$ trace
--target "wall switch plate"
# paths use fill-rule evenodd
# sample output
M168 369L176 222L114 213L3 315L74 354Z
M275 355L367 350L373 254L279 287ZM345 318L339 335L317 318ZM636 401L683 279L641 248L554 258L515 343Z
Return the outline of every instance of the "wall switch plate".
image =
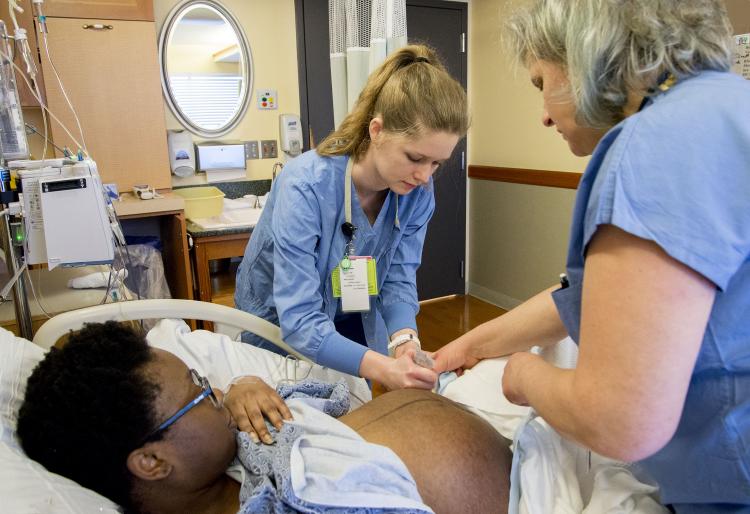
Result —
M277 147L277 140L261 140L261 159L278 158Z
M259 146L258 141L244 141L245 155L245 159L247 160L260 159L259 150Z
M273 89L258 89L256 93L257 97L258 109L263 110L268 110L277 109L277 91Z

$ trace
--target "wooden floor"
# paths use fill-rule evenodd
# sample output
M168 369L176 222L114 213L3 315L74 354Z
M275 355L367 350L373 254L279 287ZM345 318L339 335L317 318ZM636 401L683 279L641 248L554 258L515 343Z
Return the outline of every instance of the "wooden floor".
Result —
M423 348L427 351L434 351L471 329L506 312L505 310L471 296L465 295L456 295L448 297L425 301L420 304L420 312L417 317L418 330ZM234 307L234 296L236 272L239 262L229 263L227 259L219 269L211 273L212 302Z
M417 317L418 332L424 350L434 352L444 345L477 326L506 312L507 311L469 295L455 295L448 297L425 301L420 304L420 312ZM227 259L220 268L211 274L212 302L234 307L233 299L236 273L239 262L234 262L230 264Z
M457 295L452 297L427 301L420 304L420 312L417 317L418 332L424 351L435 351L469 330L506 312L501 308L468 295Z

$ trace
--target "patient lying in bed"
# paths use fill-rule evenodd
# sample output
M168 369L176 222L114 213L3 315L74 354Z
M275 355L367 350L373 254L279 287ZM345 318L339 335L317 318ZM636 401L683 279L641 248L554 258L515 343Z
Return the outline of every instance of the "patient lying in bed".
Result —
M222 392L209 390L178 358L168 352L148 347L142 337L116 324L91 325L73 337L62 350L52 350L31 376L18 422L18 433L26 453L52 471L73 479L136 512L249 512L260 507L273 511L292 511L296 509L383 512L506 512L510 458L507 441L482 420L448 400L422 391L398 391L381 396L337 420L311 408L308 400L288 400L293 421L284 423L272 447L253 442L246 434L237 432L229 412L221 405ZM162 431L157 427L189 404L191 408ZM241 484L225 473L231 463L241 477ZM257 395L273 398L267 387L257 384Z

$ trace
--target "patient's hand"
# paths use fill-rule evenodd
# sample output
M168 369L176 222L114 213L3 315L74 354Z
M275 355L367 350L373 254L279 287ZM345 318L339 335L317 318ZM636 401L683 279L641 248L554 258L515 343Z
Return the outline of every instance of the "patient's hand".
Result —
M280 430L284 421L289 421L293 419L290 411L277 392L258 377L247 376L239 379L232 384L224 397L224 402L237 424L240 430L248 433L255 442L262 440L266 445L274 442L265 422L264 418L271 422L276 429Z

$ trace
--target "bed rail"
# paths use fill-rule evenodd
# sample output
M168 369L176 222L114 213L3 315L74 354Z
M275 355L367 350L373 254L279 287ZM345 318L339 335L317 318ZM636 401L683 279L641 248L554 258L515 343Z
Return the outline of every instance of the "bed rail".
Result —
M291 347L282 340L279 327L255 315L232 308L221 305L193 300L167 299L143 299L99 305L71 311L56 315L41 326L33 338L34 343L46 349L51 347L62 336L72 330L79 330L85 323L109 321L128 321L132 320L170 318L203 320L230 326L240 330L250 331L269 341L299 359L310 362L310 360Z

